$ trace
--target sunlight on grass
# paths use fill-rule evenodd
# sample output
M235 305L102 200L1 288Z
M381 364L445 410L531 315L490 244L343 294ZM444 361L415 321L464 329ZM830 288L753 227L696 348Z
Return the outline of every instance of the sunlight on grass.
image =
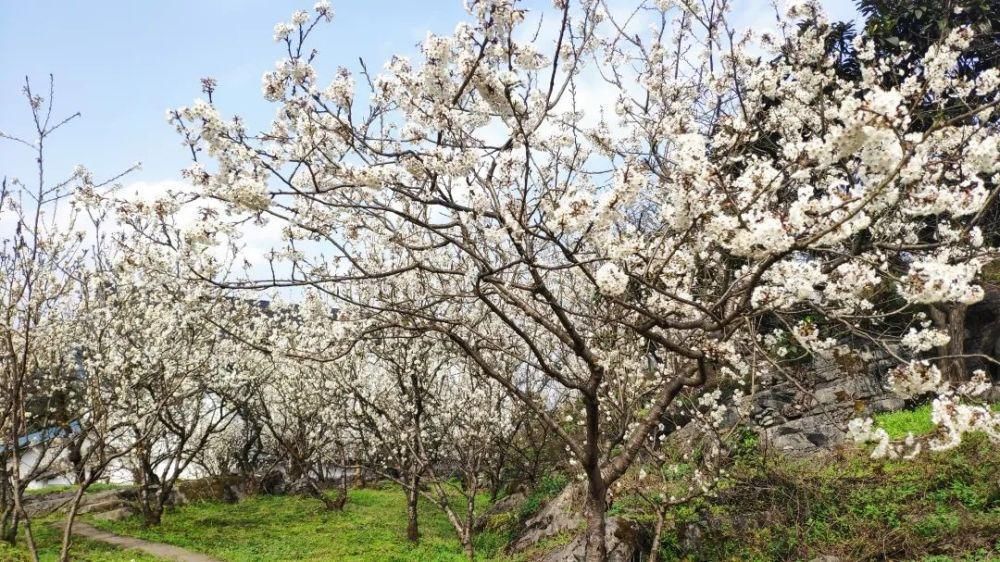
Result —
M894 439L902 438L911 432L916 436L926 435L934 431L935 426L931 419L931 406L927 404L911 410L902 410L877 414L874 417L876 425L886 430L890 437Z
M418 560L451 561L465 560L460 544L443 512L428 503L421 504L421 540L419 545L410 545L405 539L405 495L397 488L351 490L344 512L325 511L317 500L285 496L265 496L249 498L237 504L205 502L188 505L165 514L162 527L144 530L138 517L118 522L94 522L101 528L123 534L175 545L211 555L230 562L294 560L330 561L414 561ZM504 542L484 534L477 542L483 559L495 559L497 547Z
M24 495L32 496L74 491L77 489L77 485L50 485L26 490ZM88 487L87 493L96 493L109 490L120 489L124 486L114 484L100 483L95 483Z
M911 431L915 437L929 434L934 431L935 426L931 419L931 404L925 404L912 409L881 413L874 416L876 426L885 429L892 439L898 439L906 437ZM1000 412L1000 403L991 404L991 409L996 412Z

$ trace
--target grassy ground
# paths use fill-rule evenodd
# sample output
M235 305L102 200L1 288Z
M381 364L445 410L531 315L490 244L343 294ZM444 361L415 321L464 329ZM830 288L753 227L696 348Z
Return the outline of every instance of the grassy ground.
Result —
M83 562L152 562L160 559L135 551L124 551L116 547L93 541L75 538L71 552L72 560ZM50 562L58 559L61 542L61 524L62 520L60 515L52 515L32 520L32 527L39 550L40 557L43 562ZM27 549L22 539L14 549L5 543L0 542L0 562L11 562L29 560ZM54 485L29 490L25 493L30 496L73 491L77 487L72 485ZM88 493L95 493L121 487L115 485L98 483L88 487Z
M138 518L117 522L95 522L96 526L117 533L175 545L214 556L225 561L240 562L308 560L315 561L456 561L465 559L454 531L441 511L428 504L421 506L421 542L413 547L405 539L405 497L399 488L351 490L344 512L328 512L315 500L291 497L256 497L234 504L207 502L194 504L166 513L160 528L143 529ZM487 533L480 537L478 547L484 559L494 559L502 541L497 536Z
M664 560L806 560L829 554L845 560L1000 561L1000 448L980 435L971 435L957 450L923 454L915 460L871 460L866 450L846 449L821 459L788 459L760 451L750 433L717 496L676 508L670 515L660 548ZM225 561L331 560L346 561L464 561L461 547L443 513L427 503L421 506L422 543L414 547L405 542L404 494L396 487L352 490L344 512L326 512L318 501L292 497L257 497L235 504L200 502L167 512L160 528L143 529L138 519L93 523L106 530L204 552ZM514 511L494 515L476 543L481 560L506 560L501 551L516 529L567 483L566 477L551 475ZM877 423L895 437L932 432L929 406L877 416ZM88 562L150 561L155 559L90 542L79 542L73 559ZM35 524L46 562L56 559L59 533L44 521ZM612 513L648 525L650 520L623 496L612 507ZM0 547L0 562L25 559L24 551ZM552 538L553 546L569 540L569 536Z
M50 485L26 490L25 494L29 496L44 495L55 493L74 491L78 488L76 485ZM123 486L113 484L99 483L95 483L88 487L87 492L89 494L115 489L119 489Z
M931 406L927 404L910 410L903 410L878 414L874 418L877 426L885 429L892 439L901 439L906 437L909 432L916 436L921 436L933 432L935 426L931 420Z
M140 552L124 551L116 547L96 542L79 539L75 539L71 554L72 561L81 562L155 562L159 559L144 554ZM60 550L61 530L52 525L58 519L50 517L33 521L33 527L40 553L40 559L44 562L53 562L57 560ZM5 543L0 542L0 562L19 562L29 560L28 552L22 540L16 548L11 548Z
M823 459L785 459L753 452L738 460L716 498L707 498L673 510L661 548L665 560L808 560L828 554L844 560L1000 561L1000 448L981 435L971 434L957 450L924 454L914 460L871 460L865 450L845 450ZM902 416L892 422L908 431L922 423L918 416ZM628 514L627 505L613 508Z

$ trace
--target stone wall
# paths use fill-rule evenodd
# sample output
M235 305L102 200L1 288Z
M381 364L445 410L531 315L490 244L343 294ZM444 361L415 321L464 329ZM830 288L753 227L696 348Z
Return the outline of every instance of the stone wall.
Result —
M787 380L765 381L765 389L755 395L751 414L767 445L785 454L806 454L833 447L845 441L847 424L850 419L902 408L905 401L884 389L884 374L889 362L876 360L867 365L844 365L832 360L816 358L810 368L801 370L795 381Z

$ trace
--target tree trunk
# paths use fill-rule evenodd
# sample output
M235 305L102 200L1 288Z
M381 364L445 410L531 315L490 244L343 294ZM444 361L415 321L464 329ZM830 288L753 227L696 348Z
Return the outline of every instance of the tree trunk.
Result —
M348 469L346 463L345 463L342 469L340 481L341 484L339 489L338 496L335 500L335 510L342 511L348 498Z
M585 540L585 562L603 562L607 559L606 536L607 487L600 467L599 430L600 416L599 405L596 399L591 398L585 403L586 413L587 439L585 456L583 462L588 482L584 513L587 525Z
M72 530L82 497L86 490L86 486L81 485L73 500L66 518L62 536L61 550L59 558L60 562L70 562L69 552L72 542Z
M420 476L414 473L410 480L407 492L407 540L414 543L419 542L418 507Z
M13 486L14 492L13 496L15 508L22 522L27 546L32 560L38 562L39 557L34 536L32 529L30 520L23 506L23 490L17 486ZM20 463L20 459L15 456L14 462Z
M140 507L143 519L143 526L147 528L151 527L160 526L162 519L163 507L163 503L160 499L160 495L159 490L144 488L140 495Z
M475 499L478 489L475 471L470 471L469 481L467 485L468 492L466 498L466 515L463 536L463 544L469 561L473 562L475 553L474 550L473 536L475 527Z
M937 351L939 356L938 365L944 378L951 382L964 382L969 378L965 368L964 349L966 305L954 304L940 307L931 307L931 316L936 328L946 333L950 339L946 344L938 347Z
M139 487L139 505L143 519L143 526L147 528L160 525L162 516L162 502L159 501L161 482L160 478L153 469L148 447L141 444L136 447L136 465L135 473Z
M585 562L603 562L607 559L606 538L606 491L601 479L591 479L588 483L587 495L584 513L587 525L585 539Z
M86 481L86 468L82 452L83 444L83 432L80 436L72 437L67 454L67 458L71 464L74 477L74 484L81 485Z
M0 539L12 546L15 544L19 525L19 518L15 508L12 505L4 511L0 523Z
M13 501L13 490L10 484L6 471L8 459L5 455L0 457L0 540L4 541L13 546L16 540L18 526L19 520L17 511Z
M143 526L148 528L161 525L163 508L161 506L155 505L144 506L142 510L143 520Z
M963 382L969 379L965 366L964 349L966 305L955 305L948 310L948 334L950 338L948 345L949 364L946 373L951 382Z
M469 535L463 538L464 551L467 557L470 562L474 561L475 554L474 545L471 537L471 533L467 534Z

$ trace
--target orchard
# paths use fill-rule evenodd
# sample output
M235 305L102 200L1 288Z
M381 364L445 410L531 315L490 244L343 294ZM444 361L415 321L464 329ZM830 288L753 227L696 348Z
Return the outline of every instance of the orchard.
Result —
M772 11L768 30L739 24L740 4L726 0L654 0L625 7L599 0L555 0L547 6L508 0L469 0L452 33L426 35L413 54L371 62L323 46L339 25L333 6L323 0L273 27L276 64L264 72L256 99L274 119L258 128L230 108L233 88L222 78L203 78L199 98L166 114L191 163L180 171L184 189L137 197L126 188L132 167L103 180L83 166L54 178L45 157L77 119L52 100L59 80L23 84L31 125L26 134L0 134L34 170L30 176L5 178L0 201L0 342L0 501L4 541L39 560L39 525L59 525L59 560L69 560L82 505L94 484L122 481L135 489L135 517L148 529L168 521L187 480L236 477L246 495L291 494L313 499L330 515L352 510L352 491L379 483L402 490L400 542L421 543L428 510L443 515L468 560L494 556L485 538L504 498L526 497L558 473L580 525L559 531L575 538L566 551L589 561L663 559L678 509L723 503L741 468L747 436L770 436L758 413L762 395L804 382L816 362L837 364L845 380L884 365L879 391L907 406L929 409L930 431L894 436L861 398L848 397L850 417L828 423L865 462L920 463L957 449L970 434L1000 444L1000 415L991 409L999 357L970 346L969 312L989 300L998 261L1000 75L997 7L987 2L859 3L864 19L854 26L829 19L819 2L794 2ZM75 491L55 523L29 512L30 488L61 473ZM641 539L624 555L620 530L629 513ZM250 255L245 239L267 236L264 257ZM902 29L934 16L933 25Z

